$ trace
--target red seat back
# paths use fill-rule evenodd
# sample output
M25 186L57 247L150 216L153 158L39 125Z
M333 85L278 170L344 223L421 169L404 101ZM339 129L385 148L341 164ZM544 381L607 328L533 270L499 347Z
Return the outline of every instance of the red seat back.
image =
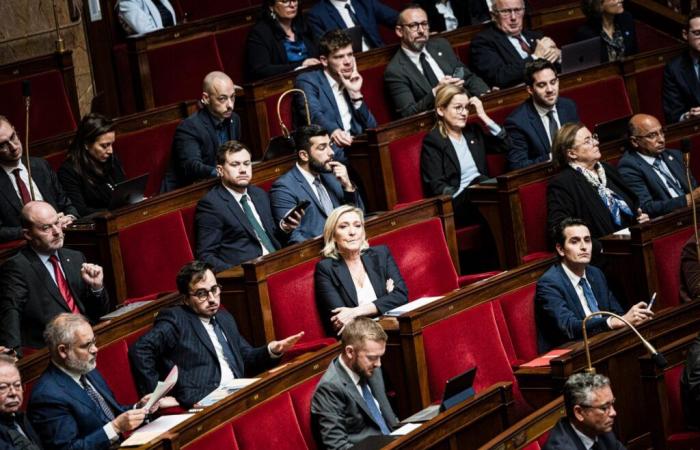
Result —
M384 72L387 65L382 65L365 69L360 71L363 78L363 95L370 111L371 111L379 125L386 124L392 120L392 110L385 94L384 81Z
M467 67L469 62L470 42L469 41L453 47L453 51L454 50L459 60Z
M299 424L308 449L313 450L317 448L313 434L311 420L311 401L316 387L322 375L320 374L305 381L301 384L292 388L289 392L297 419Z
M564 45L574 42L577 29L586 21L583 17L578 19L562 21L545 25L537 30L540 31L546 36L552 38L560 48Z
M495 177L503 174L507 172L507 160L504 154L486 154L486 159L489 177Z
M267 111L267 120L269 129L270 137L282 136L282 131L278 121L277 112L277 103L281 93L272 95L264 99L265 107ZM293 95L288 95L284 100L280 107L280 112L284 123L288 128L293 125L292 103ZM259 127L263 126L261 123Z
M580 119L584 123L591 129L596 123L606 122L618 118L627 116L633 113L622 76L614 76L612 77L600 80L580 86L569 88L562 90L561 95L570 98L576 102ZM600 98L616 99L614 101L608 102L601 108Z
M194 227L195 220L196 204L188 207L180 209L180 212L182 216L183 222L193 255L195 252L194 244L196 241Z
M422 141L427 132L419 132L391 142L388 147L390 156L396 194L396 199L398 204L413 202L424 198L420 169L420 157L422 149Z
M114 46L112 50L115 69L115 73L120 74L117 78L117 86L119 93L119 98L120 110L123 115L134 113L138 110L134 93L134 79L132 75L131 64L126 43L119 43Z
M666 387L667 398L668 402L670 419L670 424L672 432L682 432L686 431L680 388L680 379L685 365L681 364L664 371L664 379Z
M231 425L228 423L212 431L208 432L201 437L189 443L183 447L183 450L207 450L216 449L239 450Z
M638 95L639 108L639 112L649 114L655 116L661 123L665 123L665 115L663 109L662 95L661 94L662 90L664 66L658 66L632 75L635 81L637 88L637 92L642 93L647 93L650 95Z
M243 45L252 26L252 20L251 23L241 26L223 31L216 34L216 40L224 70L232 79L237 84L241 84L244 75L242 70L245 66L245 45Z
M671 36L663 32L656 28L641 21L635 21L635 28L639 50L640 52L644 52L664 48L671 47L677 45L677 41ZM645 91L638 90L638 92L643 92ZM660 91L652 91L656 92L660 93Z
M532 283L501 296L494 302L494 311L497 315L499 310L505 320L498 322L504 344L504 348L508 348L508 340L514 351L514 358L510 362L522 362L532 360L538 356L537 341L537 334L535 321L534 300L536 283ZM506 330L501 329L502 325L506 325Z
M303 450L308 448L301 431L289 393L285 392L262 403L247 411L232 422L233 431L240 450L266 450L270 449L281 450Z
M519 188L519 195L521 206L523 221L523 230L525 234L528 254L547 251L547 214L546 201L547 195L546 191L548 182L545 180L526 185Z
M66 154L65 150L60 152L54 153L50 155L44 156L44 158L49 164L54 172L58 172L58 171L66 158Z
M131 367L128 356L128 348L126 339L120 339L100 348L97 357L97 365L107 384L112 391L117 401L121 404L133 404L139 401L139 396L132 376Z
M680 302L680 254L685 243L689 238L693 232L692 227L687 227L667 236L654 240L652 246L654 257L654 263L657 276L658 284L657 290L660 302L663 308L677 306Z

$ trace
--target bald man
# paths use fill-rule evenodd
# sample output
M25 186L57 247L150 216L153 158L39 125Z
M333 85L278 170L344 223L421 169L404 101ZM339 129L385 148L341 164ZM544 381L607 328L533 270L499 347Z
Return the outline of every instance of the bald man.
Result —
M690 176L690 187L686 175L686 168L680 151L666 148L664 130L659 121L653 116L645 114L637 114L631 118L628 125L629 131L629 146L618 165L618 169L628 187L632 189L639 199L640 203L640 208L653 218L669 213L677 209L689 206L700 197L700 191L694 178Z
M221 144L233 140L240 140L240 117L233 111L235 103L235 92L238 87L233 82L229 76L222 72L215 71L206 75L203 82L203 92L200 100L202 108L183 121L178 127L174 136L170 165L163 184L163 191L168 191L191 184L196 181L216 177L216 158L217 150Z

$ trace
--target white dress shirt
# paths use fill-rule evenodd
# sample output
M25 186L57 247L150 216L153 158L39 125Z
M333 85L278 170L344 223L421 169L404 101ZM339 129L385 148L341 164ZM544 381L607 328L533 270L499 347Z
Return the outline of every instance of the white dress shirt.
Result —
M255 218L263 229L264 229L263 223L257 211L250 195L247 193L247 188L244 193L240 193L224 185L226 189L234 198L242 210L241 198L246 195L248 199L248 204L252 211ZM261 242L259 237L256 233L256 236L261 247L262 253L263 256L269 254L268 250ZM245 215L245 209L244 212Z
M20 161L17 167L10 167L3 165L1 166L10 178L12 186L13 186L18 197L21 202L21 197L19 189L17 185L15 177L12 172L17 168L21 169L20 170L20 178L25 184L31 195L31 189L29 183L28 171L22 161ZM44 200L42 195L33 179L32 183L34 190L34 200L39 201Z
M350 7L357 18L357 13L351 4L350 0L330 0L331 4L336 8L347 28L351 28L356 26L346 8L346 5L350 5ZM362 51L366 51L370 49L370 48L365 38L363 36L362 41ZM358 22L357 26L362 26Z
M584 446L586 450L591 450L591 449L596 442L596 440L592 439L588 436L585 434L581 432L572 424L572 427Z
M442 70L434 59L425 48L420 52L416 52L402 46L401 49L423 75L423 68L420 62L420 57L421 53L426 54L426 60L431 68L436 77L438 81L442 79L446 74Z
M343 126L343 130L347 132L351 131L352 113L345 95L345 87L340 85L328 72L324 70L324 74L331 87L341 118ZM331 133L335 130L327 130Z
M365 270L363 285L359 286L353 278L353 283L356 289L358 301L358 305L362 305L370 303L377 299L377 295L373 288L367 272Z
M229 384L235 377L229 365L224 356L222 347L212 325L209 317L204 317L200 316L199 318L203 325L213 345L221 371L221 377L219 386L223 386Z
M656 159L655 157L646 155L639 153L640 157L649 164L658 175L666 189L669 195L673 198L675 198L679 196L677 192L671 187L666 179L661 172L665 170L665 174L675 178L675 177L668 167L663 159L659 159L661 167L661 170L653 165Z

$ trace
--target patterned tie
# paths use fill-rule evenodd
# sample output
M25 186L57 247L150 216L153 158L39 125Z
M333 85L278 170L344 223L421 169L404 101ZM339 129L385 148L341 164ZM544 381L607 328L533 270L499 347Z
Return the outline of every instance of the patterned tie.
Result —
M360 383L362 391L363 398L372 416L372 417L379 426L381 430L384 435L389 435L390 431L383 416L381 412L377 406L373 397L369 386L366 380L362 380Z
M18 188L23 205L31 201L31 197L27 186L21 178L20 176L21 168L17 168L12 171L15 178L16 184Z
M598 312L599 310L596 299L589 284L585 278L581 278L578 284L582 287L585 298L591 313Z
M333 209L333 204L325 188L321 182L320 177L316 176L314 179L313 183L316 188L323 210L323 211L327 217L330 214L334 208Z
M426 54L422 52L420 55L419 59L424 75L429 82L430 86L434 87L438 85L438 80L435 74L427 60Z
M679 182L661 163L661 157L656 157L654 161L653 166L661 175L664 180L666 185L675 192L679 197L685 194L682 187Z
M249 222L253 228L256 235L261 244L266 248L268 252L274 252L276 249L264 228L262 226L256 218L248 201L248 196L244 194L241 198L240 202L244 212Z
M80 382L86 392L91 399L100 409L108 418L111 421L115 419L114 413L113 412L104 399L102 395L98 392L88 383L85 375L80 377Z
M521 34L516 37L516 39L517 39L522 51L529 55L533 52L530 46Z
M222 329L215 316L210 318L210 322L213 328L218 341L222 348L224 358L228 364L234 376L238 378L242 377L242 371L238 368L234 354L228 341L223 333Z
M547 115L549 123L548 124L549 126L550 144L550 146L553 141L557 133L559 128L555 118L554 112L553 108L552 110L548 111L546 115Z
M55 278L58 288L70 311L75 314L79 314L80 312L76 304L66 280L60 267L58 259L55 255L51 255L49 259L52 265L54 270Z

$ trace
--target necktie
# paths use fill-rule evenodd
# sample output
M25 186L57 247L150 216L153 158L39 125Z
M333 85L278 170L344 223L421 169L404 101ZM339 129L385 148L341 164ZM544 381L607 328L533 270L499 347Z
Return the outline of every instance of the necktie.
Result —
M596 299L589 284L585 278L581 278L578 284L582 287L585 299L591 312L598 312L599 310Z
M244 212L249 222L253 228L255 233L262 245L266 248L268 252L274 252L276 249L272 242L267 233L262 226L258 221L255 216L248 202L248 195L243 195L240 202Z
M381 412L377 406L373 397L369 386L366 380L360 382L363 398L372 416L372 417L379 426L383 434L386 435L390 434L390 431L383 416Z
M2 424L7 426L7 436L11 442L11 448L19 450L39 450L39 448L26 434L20 425L19 421L14 417L10 417L6 420L1 420Z
M243 375L241 370L239 370L236 360L230 345L228 341L224 335L220 325L215 316L210 319L210 322L213 328L218 341L222 348L224 358L228 364L231 370L235 377L239 378Z
M517 36L517 39L522 51L529 55L532 53L531 47L530 46L521 34Z
M350 2L346 3L345 8L347 10L351 20L354 26L358 26L360 25L354 12L351 7Z
M102 395L98 392L88 383L85 375L80 377L80 382L86 392L91 399L100 409L108 418L111 421L115 419L114 413L113 412L104 399Z
M229 121L226 119L216 126L219 144L220 145L230 140L229 133Z
M15 178L16 184L18 188L23 205L31 201L31 197L27 186L21 178L20 176L21 168L17 168L12 171Z
M685 194L679 182L661 163L661 157L656 157L653 164L654 168L656 168L658 173L660 173L665 182L667 186L675 192L679 196L680 196Z
M438 80L430 65L427 60L425 53L422 52L420 55L419 60L425 77L430 85L430 86L434 87L438 85Z
M331 213L334 208L331 200L325 188L322 184L319 175L314 179L313 183L316 188L323 211L327 217Z
M160 14L162 23L164 27L168 27L174 25L173 17L169 10L165 6L160 0L153 0L153 2Z
M547 115L549 123L548 124L549 126L550 144L552 143L556 135L559 128L556 121L554 113L554 112L553 108L552 110L548 111L546 115Z
M67 282L60 267L58 259L55 255L51 255L49 259L52 265L54 270L55 278L59 291L61 295L65 301L69 309L72 313L76 314L80 313L71 292Z

